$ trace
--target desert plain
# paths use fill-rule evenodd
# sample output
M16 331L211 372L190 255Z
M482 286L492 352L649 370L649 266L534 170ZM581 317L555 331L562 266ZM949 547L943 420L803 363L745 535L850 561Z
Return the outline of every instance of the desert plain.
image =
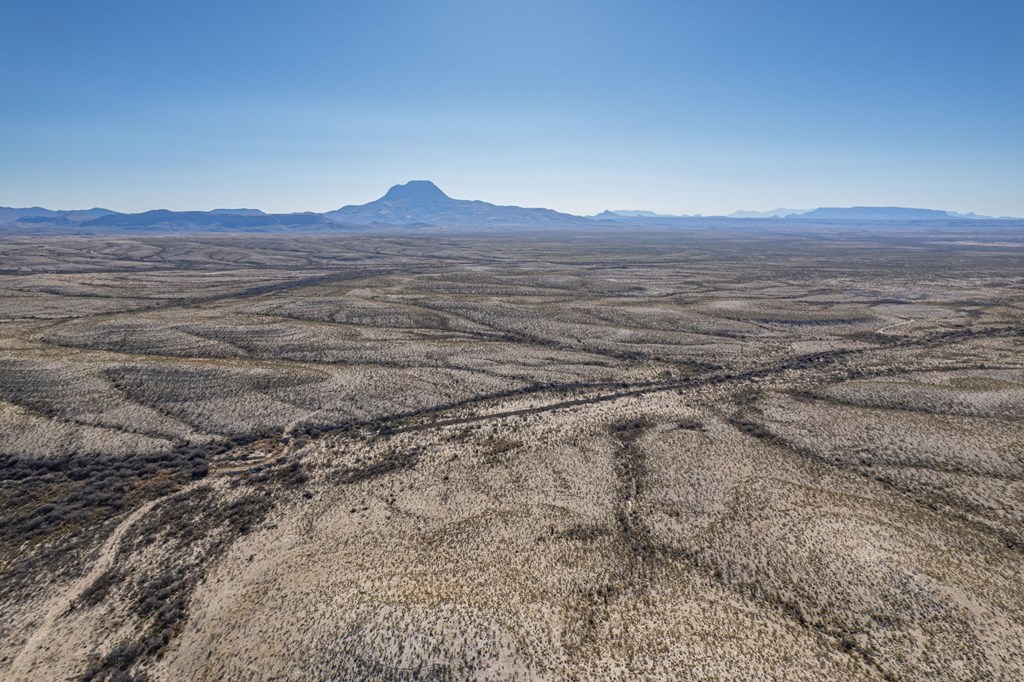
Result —
M917 227L581 232L42 236L0 236L0 678L8 680L523 680L744 679L799 680L1022 679L1024 661L1024 241L1019 234Z

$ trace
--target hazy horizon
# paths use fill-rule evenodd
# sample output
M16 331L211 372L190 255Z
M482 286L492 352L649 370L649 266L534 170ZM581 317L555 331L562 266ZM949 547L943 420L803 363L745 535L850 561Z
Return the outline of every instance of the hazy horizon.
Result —
M99 206L122 212L248 207L270 212L327 211L376 199L393 183L430 178L453 197L590 215L623 207L660 213L717 215L787 206L910 206L999 216L1024 214L1024 65L1015 34L1024 17L1021 3L866 2L851 6L730 2L695 7L663 2L634 6L572 2L546 3L384 2L362 7L308 2L299 10L227 2L211 8L193 1L154 7L119 1L85 5L64 0L0 9L6 36L0 54L9 67L0 76L7 100L0 112L0 205L75 209Z
M630 214L645 214L649 218L706 217L729 217L735 214L764 214L759 216L749 215L739 217L779 217L783 212L797 214L807 213L822 208L860 208L868 206L861 204L852 204L845 206L782 207L749 209L736 209L727 213L693 213L689 214L656 212L634 208L607 208L588 214L563 211L561 212L581 217L596 217L601 213L617 213L626 216ZM94 205L90 206L56 207L36 205L6 206L0 205L0 208L63 210L67 211L103 209L123 213L140 213L159 210L167 210L185 212L229 212L233 210L259 210L267 214L316 213L328 213L332 211L310 211L306 209L299 209L292 211L267 211L256 205L218 205L214 206L173 208L166 206L156 206L130 211L119 211L109 206ZM336 208L348 208L373 203L383 198L386 192L409 183L426 182L437 184L425 179L414 179L397 183L370 199L350 203ZM914 206L878 205L871 208L904 208L949 211L939 206ZM482 201L495 204L479 197L462 197L452 196L446 192L449 198L462 201ZM532 206L514 202L496 205L529 208L552 208L547 206ZM964 215L975 214L982 216L980 212L948 211ZM1019 216L986 216L996 218L1019 218Z

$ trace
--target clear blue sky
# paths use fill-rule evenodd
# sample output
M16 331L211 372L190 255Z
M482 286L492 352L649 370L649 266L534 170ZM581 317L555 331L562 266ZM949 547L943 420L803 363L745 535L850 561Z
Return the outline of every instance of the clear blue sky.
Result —
M76 208L100 205L122 211L253 206L271 211L326 210L374 199L396 182L431 178L452 196L589 213L612 207L709 214L742 209L858 204L918 206L1024 216L1024 0L861 0L648 2L591 0L290 2L11 0L0 5L0 205Z

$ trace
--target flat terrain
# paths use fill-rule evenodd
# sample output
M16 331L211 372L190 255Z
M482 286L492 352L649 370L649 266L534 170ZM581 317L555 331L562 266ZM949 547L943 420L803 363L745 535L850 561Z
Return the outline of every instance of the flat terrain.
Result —
M540 679L1012 680L1024 675L1024 234L1018 231L968 233L914 226L903 229L679 230L673 233L563 234L224 235L0 238L0 677L7 680Z

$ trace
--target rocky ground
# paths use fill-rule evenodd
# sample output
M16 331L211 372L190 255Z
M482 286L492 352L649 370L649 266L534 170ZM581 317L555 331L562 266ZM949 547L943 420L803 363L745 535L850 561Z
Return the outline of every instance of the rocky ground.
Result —
M62 237L0 240L0 496L0 677L13 680L484 679L1016 679L1024 676L1024 287L1016 235L938 235L919 229L835 234L682 231L596 238L570 234L518 240L505 235Z

